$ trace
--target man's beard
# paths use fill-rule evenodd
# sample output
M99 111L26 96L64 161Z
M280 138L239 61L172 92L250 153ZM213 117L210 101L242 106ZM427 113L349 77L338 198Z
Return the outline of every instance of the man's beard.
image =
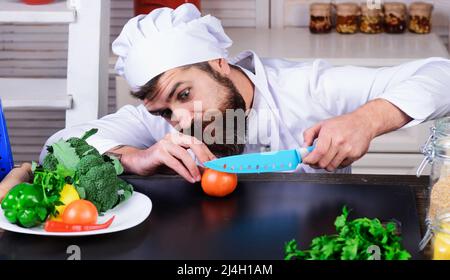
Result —
M205 143L210 150L215 156L220 157L235 155L243 153L245 146L247 127L247 118L245 114L246 106L244 99L230 79L222 76L218 73L214 73L213 77L225 90L225 94L223 97L222 102L217 111L208 113L212 120L209 120L207 111L203 116L203 120L194 120L187 134L194 136ZM214 117L216 114L221 115L222 121L218 120ZM201 133L198 132L199 128L201 128ZM201 140L198 134L200 134Z

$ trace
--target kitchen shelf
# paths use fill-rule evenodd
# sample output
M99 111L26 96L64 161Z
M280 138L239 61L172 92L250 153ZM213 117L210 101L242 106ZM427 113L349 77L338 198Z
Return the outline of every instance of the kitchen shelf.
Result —
M70 23L75 21L76 15L75 10L67 7L66 1L57 1L53 3L44 5L28 5L23 3L18 0L0 0L0 23L54 23L52 24L60 23Z
M42 24L68 25L67 70L67 79L45 79L13 78L0 78L0 98L2 98L4 107L12 108L64 109L66 112L65 125L69 127L99 118L107 113L108 76L107 61L109 50L109 36L110 0L57 0L53 3L44 5L27 5L18 0L0 0L0 23L15 24L27 23L39 29Z
M72 109L72 96L67 95L67 83L65 79L45 79L35 78L31 79L23 78L0 78L0 82L2 89L0 92L0 97L2 101L3 108L24 108L47 109Z
M277 29L233 28L225 28L226 32L234 42L229 50L231 57L244 50L253 50L262 57L282 58L299 61L310 61L318 58L322 58L335 65L350 65L374 67L392 66L411 61L428 57L450 57L448 52L442 41L436 33L421 35L406 32L402 34L375 34L371 35L359 33L351 35L344 35L333 32L326 34L311 34L308 28L281 28Z

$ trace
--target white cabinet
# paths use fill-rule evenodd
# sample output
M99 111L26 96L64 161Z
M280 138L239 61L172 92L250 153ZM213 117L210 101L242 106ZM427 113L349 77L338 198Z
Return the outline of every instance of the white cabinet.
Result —
M0 77L0 96L6 109L28 108L41 109L57 109L66 110L66 127L101 117L107 113L108 73L109 43L109 26L110 0L58 0L53 3L45 5L27 5L18 0L0 0L0 24L27 24L38 30L41 26L56 25L68 25L67 79L40 77L35 78L9 77ZM52 33L45 36L53 37Z

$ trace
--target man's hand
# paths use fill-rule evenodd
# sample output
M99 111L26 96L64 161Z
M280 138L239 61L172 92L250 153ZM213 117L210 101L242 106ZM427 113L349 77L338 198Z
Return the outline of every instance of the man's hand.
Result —
M0 183L0 202L1 202L8 192L15 186L21 183L25 182L29 182L31 181L33 177L32 170L32 165L29 163L23 163L20 167L16 167L11 170L8 174Z
M342 168L350 165L355 161L362 157L368 150L371 140L376 137L383 134L401 128L412 119L398 108L386 100L381 99L377 99L367 103L355 111L351 113L323 121L304 131L304 146L311 146L313 142L317 137L316 149L304 158L303 163L307 164L315 168L321 168L331 172L338 168Z
M123 147L111 150L111 152L122 154L121 161L126 171L139 175L145 176L155 174L157 170L164 166L168 167L183 177L190 182L194 183L201 180L201 176L199 168L187 149L191 149L199 161L205 162L216 158L209 150L206 145L194 137L189 136L178 133L172 134L168 134L161 140L145 150L142 150L131 147Z

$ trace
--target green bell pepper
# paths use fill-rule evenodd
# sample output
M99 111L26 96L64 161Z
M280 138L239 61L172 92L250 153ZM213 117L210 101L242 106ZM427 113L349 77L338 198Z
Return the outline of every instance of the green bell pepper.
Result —
M33 227L40 224L46 220L49 214L43 196L42 189L32 184L26 183L21 183L10 190L2 201L1 206L4 211L4 214L7 220L12 223L27 228Z

